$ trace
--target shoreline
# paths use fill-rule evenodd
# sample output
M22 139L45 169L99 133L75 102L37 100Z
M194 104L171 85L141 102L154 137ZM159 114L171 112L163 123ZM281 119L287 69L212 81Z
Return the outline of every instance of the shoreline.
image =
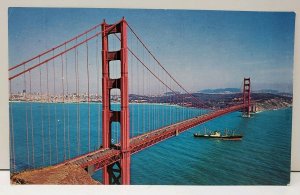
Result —
M255 112L254 114L257 114L268 111L274 111L287 109L291 109L294 107L292 106L285 106L287 107L273 108L260 110Z
M97 102L93 101L89 102L56 102L38 101L23 101L9 100L9 103L31 103L50 104L97 104L102 105L102 102ZM293 108L293 104L283 105L277 106L279 105L273 106L265 106L267 105L261 106L264 104L259 104L257 105L258 109L259 110L254 113L260 113L266 111L273 111L290 108ZM149 105L162 106L179 107L179 108L183 106L180 105L165 103L146 103L144 102L140 103L134 102L130 102L129 105ZM116 105L121 104L118 102L113 102L112 105ZM198 108L192 107L186 107L192 109L196 109Z
M292 103L281 104L271 105L267 103L263 104L265 103L258 103L256 106L257 111L254 113L260 113L266 111L273 111L285 109L291 108L292 110L293 106Z

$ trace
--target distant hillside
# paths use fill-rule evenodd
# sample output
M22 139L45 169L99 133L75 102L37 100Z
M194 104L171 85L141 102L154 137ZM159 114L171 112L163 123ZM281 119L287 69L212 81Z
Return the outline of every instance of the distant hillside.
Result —
M229 94L240 93L242 92L241 89L237 88L219 88L215 89L208 89L200 90L199 93L210 94ZM267 89L261 89L259 90L253 90L252 93L262 93L277 94L286 96L290 96L292 95L288 93L284 93L277 91L279 90Z
M187 94L166 95L154 96L144 96L133 94L129 94L129 99L130 103L168 103L174 105L186 105L192 107L199 107L211 109L216 109L225 108L229 106L238 104L243 102L242 92L239 93L222 93L217 94L207 93L194 93L192 94L196 99ZM267 110L277 109L292 106L292 96L282 95L278 94L264 93L251 93L251 101L256 103L258 111ZM199 101L195 101L197 99L203 103L199 105Z
M277 94L280 92L278 90L266 89L262 89L260 90L256 90L253 92L258 93L266 93Z
M199 91L200 93L211 94L226 94L235 93L239 93L241 92L239 88L220 88L216 89L206 89Z

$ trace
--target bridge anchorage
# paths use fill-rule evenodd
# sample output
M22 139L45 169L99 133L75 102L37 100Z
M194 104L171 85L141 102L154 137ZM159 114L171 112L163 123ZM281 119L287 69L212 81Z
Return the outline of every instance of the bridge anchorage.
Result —
M144 44L124 18L115 24L108 24L104 21L96 26L60 45L9 69L11 75L9 79L11 88L10 93L13 100L12 87L13 81L17 85L24 85L23 91L24 97L18 94L17 99L25 102L24 113L26 120L23 143L18 143L27 150L27 156L18 161L28 163L27 167L17 170L34 169L12 176L13 180L39 184L41 180L49 182L50 178L60 179L53 174L64 175L69 178L70 173L61 173L68 170L74 173L74 166L78 172L86 174L87 178L98 170L102 170L102 183L106 185L113 184L130 185L130 165L131 155L167 139L176 136L189 129L229 113L242 110L243 116L249 117L250 113L254 110L250 95L250 78L244 78L242 96L236 103L224 108L213 110L199 99L182 87L176 80L161 64ZM101 102L100 93L93 100L98 107L97 130L97 146L93 152L90 146L96 142L91 139L91 125L91 118L95 120L90 113L90 85L91 67L89 57L89 49L94 45L89 42L95 39L97 72L97 82L101 81L100 77L101 67L98 61L98 43L102 40L102 111L99 107ZM88 109L87 117L88 147L84 147L80 135L87 132L82 132L81 122L84 118L81 113L81 106ZM87 78L87 97L81 94L83 89L79 83L84 81L83 75L79 78L79 73L84 68L80 65L82 61L86 61ZM16 167L14 143L13 107L11 104L11 130L12 148L11 153L12 159L11 163L12 167ZM152 68L140 59L146 53L157 68ZM109 35L116 37L121 48L113 48ZM115 136L113 124L118 123L120 135ZM59 152L59 136L63 137L63 152ZM110 66L116 61L120 62L120 68L116 70ZM130 34L141 47L133 47ZM120 91L120 95L112 100L113 93L116 89ZM74 134L70 133L70 123L77 123L72 127ZM135 76L142 77L142 81L136 80L130 77ZM156 86L145 88L139 89L151 83ZM39 143L40 148L35 148L34 140ZM120 103L120 108L116 109L114 103ZM131 89L130 93L135 95L133 99L129 94L129 85ZM40 112L40 116L33 115L34 112ZM83 60L77 59L81 56L87 58ZM133 71L133 65L137 69L142 71ZM75 112L72 119L71 108ZM41 134L34 139L36 132ZM71 150L77 143L77 149ZM144 70L149 74L144 77ZM83 106L81 102L89 102ZM72 137L75 143L70 143ZM100 90L100 83L96 88ZM146 100L147 105L137 103L144 103ZM59 184L61 181L52 181ZM96 29L101 26L101 31ZM85 50L81 49L85 44ZM102 130L102 138L99 137ZM64 133L59 135L60 130ZM42 81L43 76L47 77ZM114 71L116 76L112 76ZM63 154L63 158L58 157ZM67 102L72 104L63 104ZM100 116L102 112L102 120ZM117 141L113 141L116 137Z

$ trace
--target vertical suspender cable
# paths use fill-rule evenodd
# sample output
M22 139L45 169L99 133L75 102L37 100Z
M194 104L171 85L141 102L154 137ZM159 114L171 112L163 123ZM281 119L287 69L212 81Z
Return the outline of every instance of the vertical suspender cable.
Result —
M171 119L169 118L171 118L170 111L171 106L169 105L171 105L170 102L171 90L170 93L167 91L168 96L167 97L168 107L166 111L169 113L167 113L168 119L168 125L172 124L171 123Z
M170 105L169 98L170 100L170 95L171 91L169 94L167 87L166 88L166 92L167 90L166 95L167 93L166 100L167 105L166 110L166 117L167 125L170 125L170 115L167 113L169 113ZM166 82L167 84L168 82L168 76Z
M155 88L155 93L154 91L155 96L155 100L154 111L154 129L156 129L156 124L158 119L157 116L158 118L157 113L157 108L158 104L157 106L157 100L159 92L158 91L156 86ZM154 68L154 72L156 72L155 69L155 65Z
M182 98L182 118L183 116L182 120L185 120L185 114L186 116L185 111L185 95L183 91Z
M174 116L174 109L177 108L173 106L175 106L174 101L174 97L175 93L171 93L170 100L171 109L170 110L170 116L171 124L174 124L175 123ZM170 87L174 87L172 85L172 81L170 79Z
M100 119L101 121L100 114L100 105L99 101L100 93L100 73L99 56L98 50L99 38L97 34L96 41L96 63L97 79L97 94L98 110L97 117L98 115L97 126L97 137L98 149L100 146L100 139L101 141L100 134Z
M150 104L150 98L149 87L148 89L149 85L148 78L149 73L146 70L145 79L144 77L145 81L145 96L146 102L145 107L146 117L145 115L146 119L146 125L145 123L146 127L145 132L147 133L150 129L150 119L149 121L150 117L151 110L150 107L151 109L149 102ZM147 62L147 57L145 57L146 62L149 66L148 60Z
M167 87L163 85L162 86L162 92L163 90L162 95L163 95L162 102L163 103L162 110L163 126L167 125L166 124L165 122L166 122L165 114L166 106L165 102L166 98L166 91ZM165 83L165 76L163 72L162 71L163 76L163 80Z
M79 155L79 105L78 88L78 72L77 55L77 48L75 48L74 53L75 70L76 84L76 101L77 103L76 108L77 106L76 113L76 134L77 150L77 155ZM77 40L76 38L76 42L77 44Z
M29 142L29 132L28 117L28 106L27 91L26 76L26 72L24 75L24 82L25 98L26 103L25 108L25 113L26 117L25 115L26 121L26 139L27 155L27 163L29 168L30 166L30 157ZM26 68L26 64L24 64L24 71Z
M51 128L50 121L51 123L50 116L50 104L49 87L49 66L47 61L46 66L46 70L47 76L46 74L47 80L47 98L48 104L47 102L48 106L48 136L49 152L49 163L51 166L52 162L52 155L51 138Z
M139 75L140 74L139 71L138 61L137 63L137 90L138 88L137 95L138 99L137 104L138 102L137 107L137 135L139 135L140 128L139 124L140 126L140 115L139 111L140 110L139 108L140 106L139 101L140 103L139 98L140 100L139 96L140 98L139 89L140 85L139 87L140 80L138 79L140 78ZM139 50L138 47L138 42L136 42L136 46L137 50L136 48L137 54Z
M169 99L169 110L170 122L169 122L171 126L172 122L172 115L171 114L172 108L171 104L172 106L171 101L172 93L170 90ZM170 80L170 88L171 86L171 78Z
M42 138L42 155L43 165L45 165L44 150L44 123L43 116L44 118L43 113L43 108L44 104L42 102L41 104L41 122ZM41 103L42 101L42 95L43 97L42 88L42 83L41 79L42 79L41 67L40 66L39 73L40 87ZM40 62L40 56L39 58L39 64Z
M89 59L88 52L89 52L88 47L88 42L86 42L86 62L87 72L88 90L87 88L88 92L88 149L89 153L91 151L90 148L90 132L91 134L90 129L90 86L89 71L89 61L88 57Z
M66 160L66 128L65 124L66 120L65 113L65 101L64 84L64 68L63 55L61 55L61 67L62 67L61 71L62 93L62 101L63 117L63 139L64 155L64 160Z
M191 105L190 107L191 103L192 102L189 102L188 113L189 118L191 118Z
M165 100L166 98L166 91L167 87L163 85L162 86L162 92L163 90L162 95L163 95L162 102L163 103L162 110L163 125L164 127L166 124L165 112L166 108ZM163 81L165 82L165 75L163 75ZM163 74L163 72L161 73Z
M66 70L66 88L67 92L66 90L68 104L67 109L68 107L67 112L67 119L68 123L67 121L68 127L67 125L67 130L68 134L67 132L68 140L67 138L68 144L67 143L68 147L68 159L70 159L70 103L69 105L70 101L69 89L68 78L68 61L67 54L65 54L65 58ZM65 51L66 49L66 43L65 45Z
M155 112L155 129L159 128L158 127L157 125L159 121L159 115L158 117L159 113L159 101L160 93L159 88L160 84L158 80L156 80L156 86L158 86L154 88L156 88L156 96L155 101L156 105ZM156 70L157 72L157 76L159 71L157 70Z
M10 80L9 83L9 126L10 124L9 131L9 142L10 146L9 144L10 157L9 155L10 163L10 172L14 172L13 162L12 145L12 101L11 103L12 99L11 82Z
M160 107L160 113L161 113L160 115L162 120L160 121L159 126L160 127L164 126L164 111L163 113L164 109L163 110L164 106L164 103L163 105L164 99L164 84L163 86L160 82L160 91L161 95L160 102L161 106ZM160 69L159 75L160 73L160 77L158 78L162 78L163 81L163 76L161 71Z
M133 82L133 59L131 55L128 57L130 57L129 72L130 73L129 80L130 84L130 88L129 88L132 95L130 100L130 96L129 99L129 105L130 107L130 103L131 101L131 106L129 112L130 110L130 138L134 137L133 133L134 125L134 114L133 116L134 110L134 105L133 100L132 102L134 96L133 95L134 94L133 87L134 89ZM132 38L130 35L130 46L132 46Z
M168 124L168 119L167 115L168 107L168 100L167 102L168 98L168 89L166 85L165 87L165 91L164 104L165 102L164 110L164 114L165 126L169 125ZM167 84L167 77L165 81Z
M157 105L156 112L155 117L156 115L156 120L155 129L159 128L159 126L161 123L160 103L161 96L160 87L161 83L157 80L156 79L157 84L157 88L156 86L157 92L157 96L156 101ZM157 74L159 78L159 69L157 69Z
M54 112L55 128L55 140L56 156L56 163L58 163L58 136L57 117L56 112L57 114L57 99L56 88L56 84L55 80L56 82L55 69L55 63L53 58L53 76L54 92ZM54 55L54 49L53 51L53 57Z
M153 91L151 91L150 80L150 76L151 76L149 72L148 71L147 80L147 91L149 92L148 95L149 96L148 109L149 114L148 117L149 117L148 120L149 121L148 124L149 128L148 126L148 131L152 130L153 116ZM148 60L149 67L151 67L149 55L147 57L147 62Z
M184 111L185 111L184 107L185 109L184 104L184 91L182 94L181 104L182 102L181 110L182 114L182 118L181 120L182 122L185 118L185 114Z
M80 154L81 150L80 145L81 147L80 141L81 143L80 136L81 136L80 133L80 119L81 115L80 110L80 95L79 80L79 69L78 54L78 50L76 47L76 55L77 71L77 90L78 88L77 97L77 103L78 117L77 115L78 119L78 146L77 151L78 149L78 154ZM77 40L76 38L76 42L77 44Z
M145 105L143 101L141 105L142 105L142 131L144 135L145 129L145 117L146 119L145 114ZM144 100L145 95L144 92L145 85L143 84L145 84L144 79L145 81L145 69L146 68L142 67L142 74L143 72L142 81L142 99ZM142 58L144 61L144 51L143 49Z
M10 151L11 149L11 160L12 158L11 163L12 161L11 165L11 169L13 169L10 171L14 172L16 168L16 161L15 157L16 158L15 152L14 135L14 122L13 107L13 103L11 102L9 106L10 106L10 110L11 126L11 135L10 133L11 141L11 146ZM9 82L11 98L12 98L12 81L10 80Z
M29 71L30 92L30 102L31 100L30 107L31 123L31 133L32 149L32 157L33 167L35 167L35 158L34 143L34 130L33 123L34 125L33 119L32 104L33 100L32 93L31 75L31 71Z
M12 101L11 103L12 98L11 85L11 81L9 81L9 89L10 87L9 94L9 126L10 124L9 131L9 145L10 143L9 147L10 155L9 157L10 161L10 172L14 172L13 162L13 158L12 143Z
M131 92L131 94L134 94L133 89L133 60L132 56L128 56L130 57L130 62L129 67L130 73L129 80L130 84L130 88L129 88ZM134 109L134 104L131 104L130 113L130 138L134 136L133 133L134 125L133 120L134 122L134 117L133 113ZM132 38L130 38L130 44L132 47ZM130 102L130 97L129 100Z

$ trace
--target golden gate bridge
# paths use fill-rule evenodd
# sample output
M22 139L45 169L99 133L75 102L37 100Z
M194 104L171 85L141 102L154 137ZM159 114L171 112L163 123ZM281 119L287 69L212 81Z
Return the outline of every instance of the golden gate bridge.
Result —
M23 101L25 105L22 112L14 112L14 103L10 103L11 172L38 170L43 167L60 167L66 165L75 165L85 170L90 175L102 169L102 184L130 184L130 161L131 155L144 149L181 133L191 128L220 116L236 111L243 111L245 115L250 116L251 105L250 90L250 78L244 78L242 96L239 100L223 108L213 109L195 95L188 92L166 69L154 55L124 18L115 24L107 24L105 21L70 39L19 64L9 67L10 101ZM18 155L17 147L23 148L26 155ZM21 130L24 137L16 139ZM23 123L17 127L21 117ZM24 161L23 165L17 165L19 161Z

